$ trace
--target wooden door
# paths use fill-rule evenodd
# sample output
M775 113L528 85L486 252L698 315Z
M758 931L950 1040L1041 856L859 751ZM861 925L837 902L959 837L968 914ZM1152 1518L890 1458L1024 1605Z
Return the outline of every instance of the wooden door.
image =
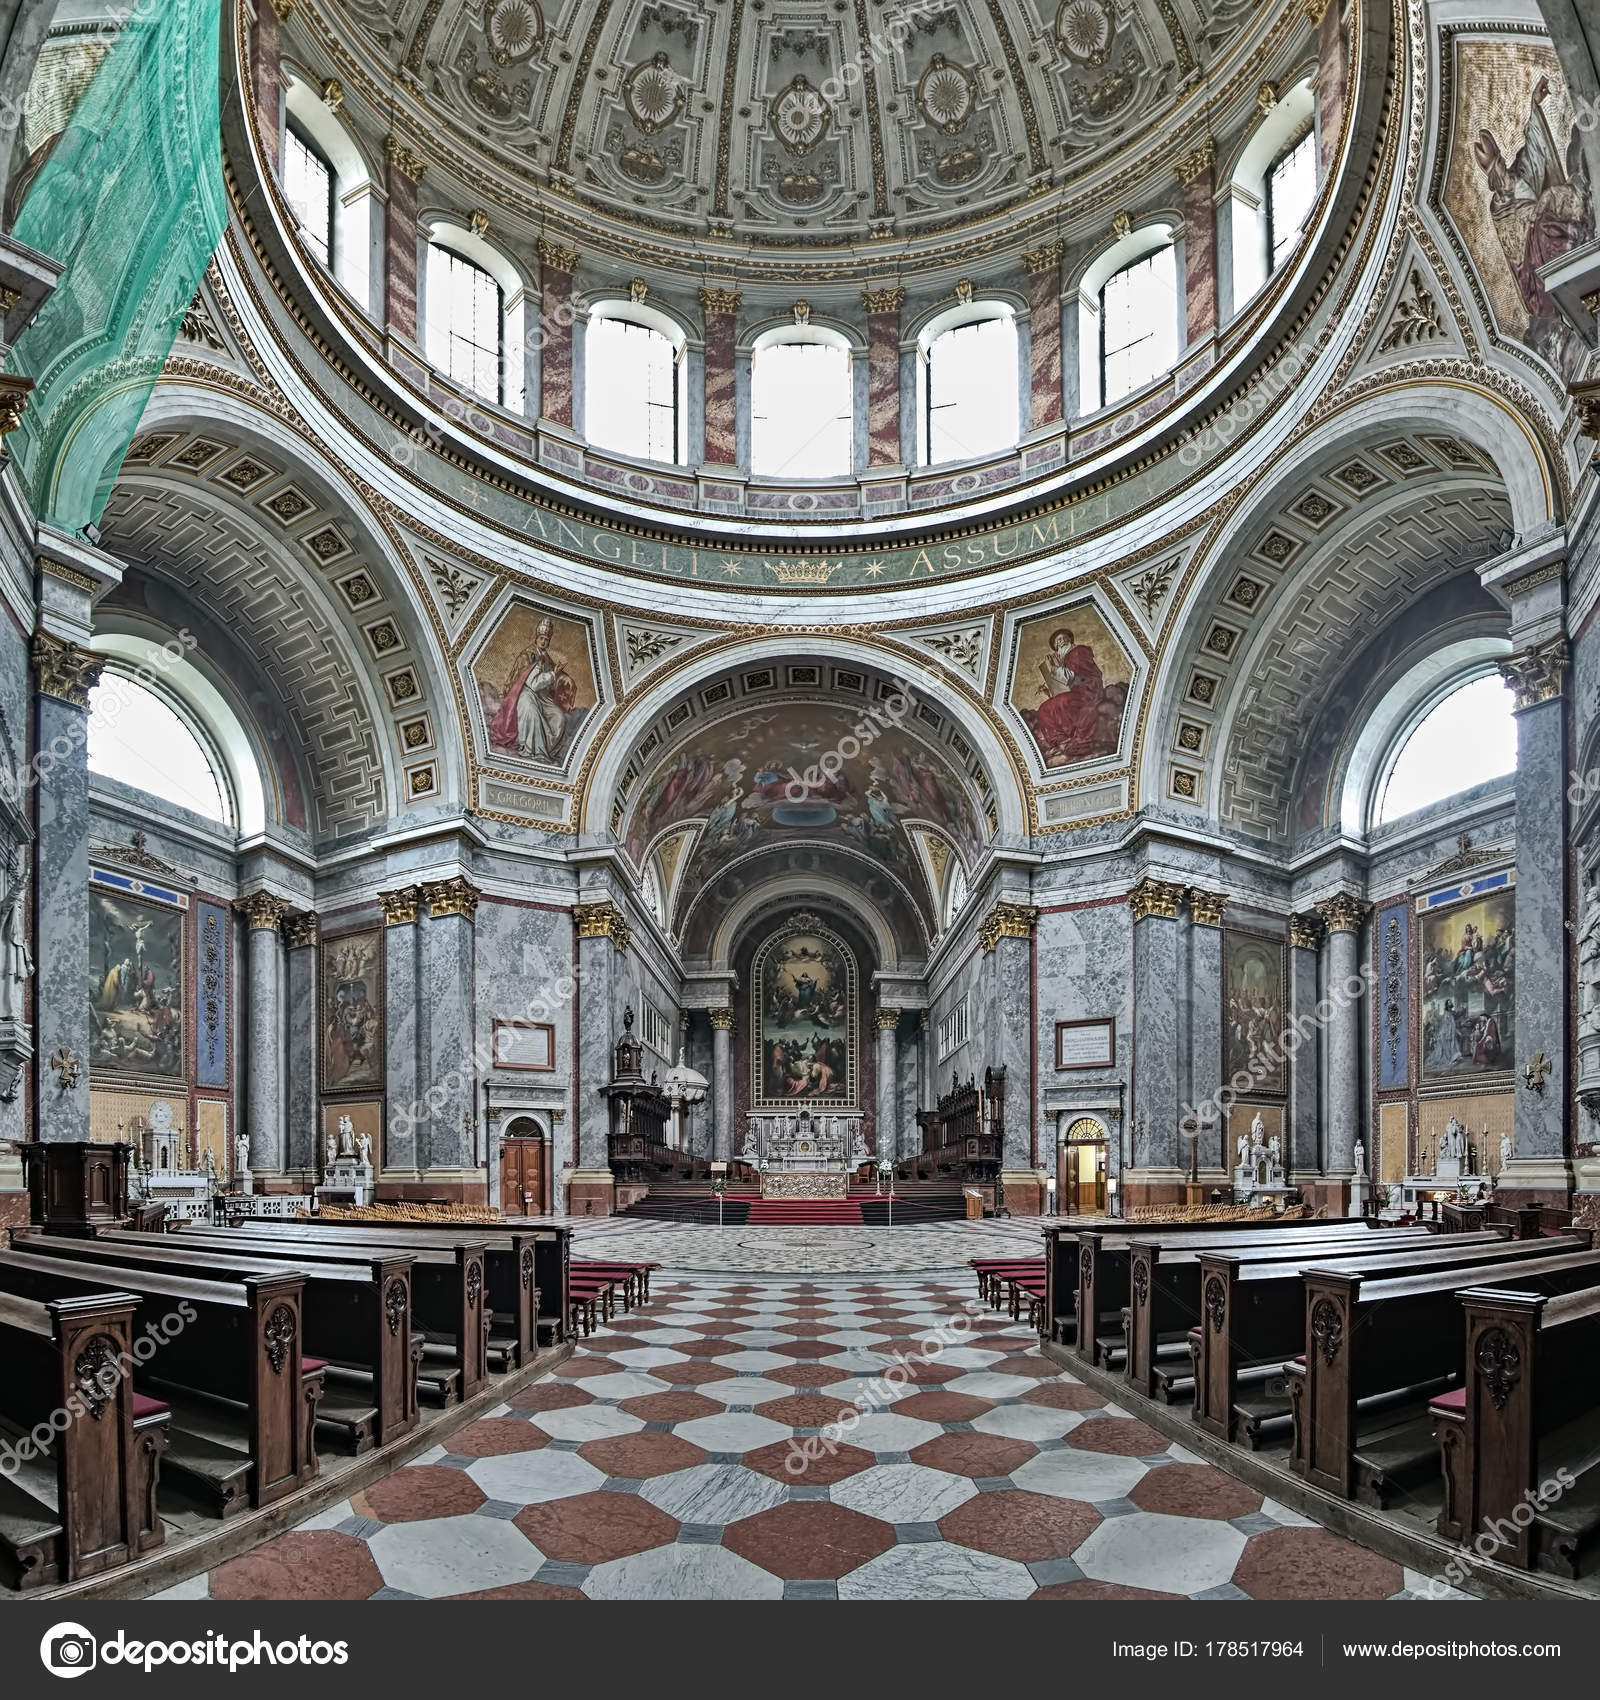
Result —
M501 1141L500 1209L505 1216L539 1215L544 1211L544 1140L537 1138L509 1137Z

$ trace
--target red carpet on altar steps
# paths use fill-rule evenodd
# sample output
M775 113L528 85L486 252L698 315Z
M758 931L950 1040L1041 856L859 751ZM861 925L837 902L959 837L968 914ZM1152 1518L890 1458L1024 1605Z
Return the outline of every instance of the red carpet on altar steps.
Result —
M720 1203L720 1219L724 1226L882 1226L894 1222L907 1224L960 1218L965 1211L959 1188L946 1191L929 1188L925 1194L912 1197L897 1195L892 1201L869 1191L841 1200L767 1199L752 1191L727 1192ZM701 1188L692 1192L655 1192L628 1206L618 1214L662 1220L714 1224L719 1221L719 1205L715 1195Z

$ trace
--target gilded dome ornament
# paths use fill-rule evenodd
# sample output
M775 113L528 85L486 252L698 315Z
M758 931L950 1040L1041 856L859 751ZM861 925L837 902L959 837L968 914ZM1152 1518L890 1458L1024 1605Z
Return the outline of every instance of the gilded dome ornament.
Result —
M682 115L687 97L685 80L672 69L666 52L657 52L653 57L640 63L629 72L623 84L623 99L631 118L644 134L655 134L674 122Z
M970 75L960 66L948 61L942 54L935 54L919 79L915 94L916 103L924 118L942 134L952 135L958 132L972 114L976 98L976 86Z
M483 29L493 60L500 66L522 63L532 58L543 43L544 21L538 5L532 0L487 0L483 20Z
M1057 13L1056 33L1059 44L1071 59L1083 65L1097 66L1105 64L1113 36L1114 28L1110 7L1101 0L1064 0Z
M803 74L799 74L778 95L772 105L771 124L776 137L794 154L803 155L812 151L825 134L829 123L829 110L819 90L813 86Z

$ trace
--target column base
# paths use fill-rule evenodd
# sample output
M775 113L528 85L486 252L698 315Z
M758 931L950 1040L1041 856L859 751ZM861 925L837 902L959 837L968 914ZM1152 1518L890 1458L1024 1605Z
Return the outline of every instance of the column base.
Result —
M1496 1189L1496 1203L1513 1207L1539 1205L1567 1208L1571 1205L1575 1181L1573 1163L1564 1156L1512 1158L1500 1175Z
M1005 1207L1014 1216L1039 1216L1044 1214L1047 1176L1043 1170L1028 1170L1003 1171L1000 1177L1003 1189Z
M588 1170L576 1169L567 1172L564 1178L567 1184L567 1214L572 1217L607 1216L614 1213L616 1196L615 1178L610 1170Z

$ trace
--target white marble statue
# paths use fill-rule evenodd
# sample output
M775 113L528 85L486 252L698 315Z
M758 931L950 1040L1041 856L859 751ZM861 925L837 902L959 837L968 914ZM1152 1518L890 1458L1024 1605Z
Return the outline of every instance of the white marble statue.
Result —
M249 1172L249 1143L247 1135L241 1133L236 1136L234 1144L236 1172L243 1174Z
M1238 1166L1243 1167L1247 1165L1249 1158L1251 1135L1247 1132L1240 1134L1237 1152Z
M371 1167L372 1140L369 1134L363 1131L358 1138L357 1145L360 1164L365 1167Z
M1249 1136L1250 1143L1253 1148L1259 1148L1266 1144L1265 1124L1261 1115L1258 1111L1250 1123Z
M23 857L19 849L7 862L5 895L0 898L0 1020L21 1021L23 1014L23 987L34 972L34 963L28 944L25 913L26 885Z
M1281 1155L1280 1138L1274 1134L1267 1142L1267 1150L1275 1166L1279 1162Z
M341 1158L353 1157L355 1153L355 1139L352 1120L348 1115L340 1115L338 1123L338 1134L339 1154Z
M1502 1173L1506 1170L1512 1158L1513 1152L1513 1145L1510 1135L1502 1132L1499 1142L1499 1168Z
M326 1138L325 1159L325 1167L331 1168L337 1159L337 1142L334 1135L330 1134Z
M1581 923L1578 935L1579 1022L1580 1032L1586 1035L1600 1033L1600 883L1592 876L1584 885Z
M1354 1172L1358 1175L1364 1174L1366 1170L1366 1154L1364 1143L1357 1138L1353 1150L1353 1162Z
M1465 1127L1453 1114L1449 1119L1440 1139L1439 1157L1459 1160L1465 1155Z
M218 1177L217 1166L215 1156L211 1148L207 1147L203 1155L202 1168L208 1179L214 1186Z

